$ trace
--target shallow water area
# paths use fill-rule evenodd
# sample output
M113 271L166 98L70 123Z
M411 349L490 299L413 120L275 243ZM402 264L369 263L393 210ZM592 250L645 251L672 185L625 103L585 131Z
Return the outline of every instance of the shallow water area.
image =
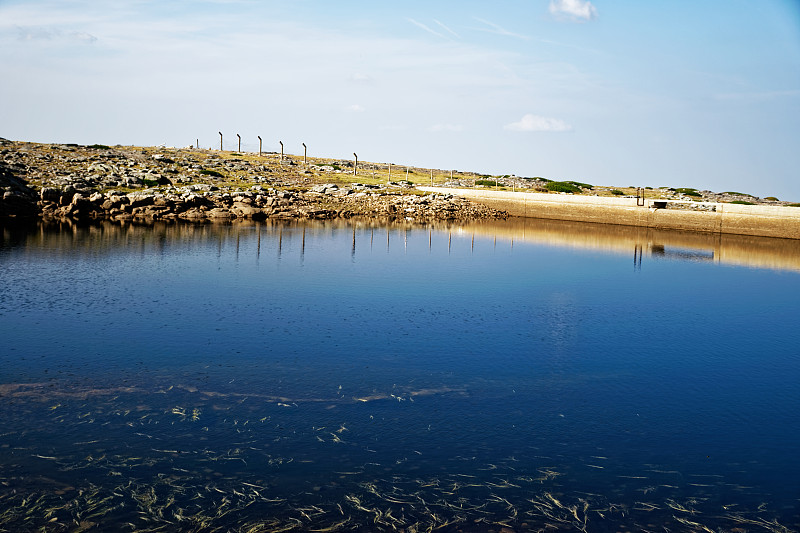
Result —
M792 531L800 529L800 465L795 457L800 434L800 300L800 243L794 241L516 219L469 225L357 222L118 226L46 226L0 229L0 530L19 531L352 531L575 531Z

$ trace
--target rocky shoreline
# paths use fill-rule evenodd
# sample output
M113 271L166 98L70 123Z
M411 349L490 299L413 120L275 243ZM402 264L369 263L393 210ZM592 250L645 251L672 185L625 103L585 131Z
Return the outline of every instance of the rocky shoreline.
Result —
M353 175L353 162L313 159L304 164L303 158L273 154L249 154L185 148L87 146L17 142L0 139L0 219L49 219L134 221L142 223L177 220L200 222L242 219L327 219L369 217L420 222L507 218L505 213L449 194L430 194L417 191L406 181L390 181L376 175L370 164L359 164L360 175Z

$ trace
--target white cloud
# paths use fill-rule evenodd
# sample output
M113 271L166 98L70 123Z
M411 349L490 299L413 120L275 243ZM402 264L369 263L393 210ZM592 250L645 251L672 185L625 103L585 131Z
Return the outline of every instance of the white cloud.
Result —
M586 0L550 0L549 10L552 15L559 17L564 17L573 20L582 22L591 20L597 17L597 11L590 1Z
M569 131L573 128L569 124L559 119L530 114L525 114L520 121L506 125L505 129L513 131L528 132L539 131L560 132Z
M349 112L355 112L360 113L365 111L366 109L362 106L358 104L354 104L349 106L345 109Z
M459 125L449 124L437 124L430 127L428 131L435 132L459 132L463 131L463 126Z

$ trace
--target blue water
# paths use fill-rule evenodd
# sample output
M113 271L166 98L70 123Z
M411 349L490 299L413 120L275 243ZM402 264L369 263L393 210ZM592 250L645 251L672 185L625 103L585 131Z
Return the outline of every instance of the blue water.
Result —
M290 225L249 225L3 229L0 261L0 529L183 530L277 531L288 530L524 531L544 529L603 531L642 530L797 530L800 526L800 297L799 271L735 266L714 260L716 252L665 253L657 247L637 258L614 247L572 247L508 237L500 225L483 233L461 228L330 224Z

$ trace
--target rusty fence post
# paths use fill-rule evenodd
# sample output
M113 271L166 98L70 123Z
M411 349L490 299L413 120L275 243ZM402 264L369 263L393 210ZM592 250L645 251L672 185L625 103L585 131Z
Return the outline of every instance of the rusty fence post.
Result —
M282 164L284 157L284 145L282 141L279 141L279 142L281 146L281 153L280 160Z
M353 175L356 176L357 174L358 161L358 157L356 153L353 153L353 154L355 158L354 170Z
M305 143L301 143L304 148L304 165L308 164L307 163L307 147Z
M241 152L241 136L238 134L236 134L238 139L238 152Z
M220 151L224 150L223 149L223 134L220 132L218 132L220 137Z
M263 155L262 154L262 139L259 135L258 137L259 141L259 156Z

